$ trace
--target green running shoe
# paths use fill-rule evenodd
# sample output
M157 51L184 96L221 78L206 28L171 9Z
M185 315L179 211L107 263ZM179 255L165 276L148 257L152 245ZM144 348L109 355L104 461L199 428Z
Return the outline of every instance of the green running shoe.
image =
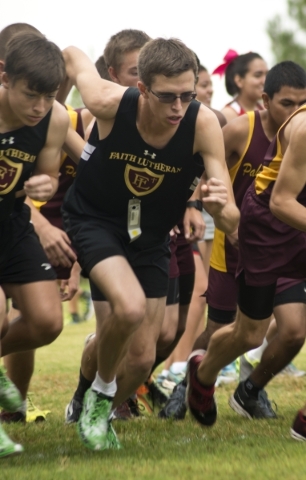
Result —
M78 424L78 432L85 446L92 450L102 450L110 448L109 429L109 418L112 408L113 398L106 396L103 394L92 389L90 389L86 392L82 412Z
M121 444L113 427L111 422L109 422L108 430L107 433L107 437L109 444L109 448L118 450L122 448Z
M0 458L11 455L23 452L23 447L19 444L13 442L7 435L0 424Z
M6 376L4 369L0 366L0 406L5 410L9 412L14 412L18 410L22 405L23 401L19 391L12 381Z

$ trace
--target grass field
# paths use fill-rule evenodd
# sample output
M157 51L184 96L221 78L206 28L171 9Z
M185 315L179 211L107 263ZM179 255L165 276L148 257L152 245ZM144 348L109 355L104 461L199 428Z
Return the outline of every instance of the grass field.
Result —
M76 325L67 325L59 338L51 345L37 351L36 368L31 387L35 402L40 408L52 410L45 423L5 426L6 430L13 439L23 444L25 451L22 455L0 460L0 480L47 479L82 480L101 479L108 480L163 480L177 479L182 480L213 479L258 480L283 479L292 480L306 478L305 450L306 444L293 441L288 432L296 412L306 401L306 377L296 379L285 377L277 377L268 388L269 398L274 400L278 406L279 419L270 421L262 420L250 421L240 417L231 410L227 403L234 386L218 387L217 392L219 415L216 425L209 429L201 427L189 418L182 422L162 421L153 416L126 422L115 421L114 425L124 448L118 451L93 452L85 448L80 441L74 425L64 426L64 409L71 397L77 382L79 362L85 336L94 329L94 320ZM306 369L306 348L297 358L295 363L300 368Z

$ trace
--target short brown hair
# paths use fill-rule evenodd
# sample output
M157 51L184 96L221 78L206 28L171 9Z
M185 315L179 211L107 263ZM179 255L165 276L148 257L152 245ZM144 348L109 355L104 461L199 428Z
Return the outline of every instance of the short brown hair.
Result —
M197 79L198 69L196 57L193 51L188 48L182 41L172 38L168 39L158 38L148 42L141 50L138 61L138 66L139 78L146 86L150 88L155 76L161 74L167 77L177 76L191 69Z
M9 25L0 31L0 60L4 60L6 54L6 50L7 44L14 35L20 33L35 33L38 35L42 35L40 31L33 26L29 24L25 23L16 23Z
M7 50L5 58L5 71L10 79L13 83L22 79L27 81L29 89L42 93L50 93L56 91L65 77L65 63L61 52L58 46L48 40L43 36L31 33L21 33L13 36L7 45Z
M95 63L95 65L101 78L111 81L111 79L109 75L107 66L103 55L101 55Z
M104 56L107 67L112 66L117 72L123 62L123 58L124 54L128 53L135 50L140 50L151 38L144 32L139 30L131 29L125 29L112 36L108 42L104 50Z

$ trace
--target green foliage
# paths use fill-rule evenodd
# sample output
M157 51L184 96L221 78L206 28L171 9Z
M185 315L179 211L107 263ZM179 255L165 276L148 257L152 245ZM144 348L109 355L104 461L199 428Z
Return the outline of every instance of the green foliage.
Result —
M74 87L73 87L68 97L67 104L69 105L73 108L79 108L84 107L84 105L80 94L78 90Z
M289 16L297 22L300 27L303 31L306 31L306 1L304 0L288 0L288 10Z
M297 25L294 31L283 26L283 22L280 16L277 15L267 23L267 32L270 38L271 43L271 47L276 63L286 60L290 60L295 62L306 68L306 51L305 47L306 35L306 0L288 0L288 14L293 23ZM301 44L301 39L305 34L305 40Z

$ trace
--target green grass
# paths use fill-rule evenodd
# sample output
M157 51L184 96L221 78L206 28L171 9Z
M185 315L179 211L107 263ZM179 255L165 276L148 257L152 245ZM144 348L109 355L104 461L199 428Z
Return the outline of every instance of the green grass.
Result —
M204 429L189 418L182 422L162 421L154 417L114 423L115 427L123 446L121 451L93 452L85 448L79 439L74 425L64 426L64 409L72 395L77 383L80 357L85 336L94 329L94 320L76 325L67 325L59 338L51 345L37 351L36 369L31 386L35 402L40 408L51 410L46 422L38 424L8 425L4 427L13 439L23 444L25 451L22 455L0 460L0 480L46 479L83 480L99 479L112 480L155 480L186 479L195 480L212 479L259 480L282 479L291 480L306 478L305 452L306 444L293 441L288 432L296 412L306 401L306 378L293 379L286 377L277 377L268 387L269 397L277 403L279 419L269 421L250 421L240 417L231 410L227 403L234 386L218 387L217 392L219 415L216 426ZM295 363L300 368L306 368L306 348L298 357Z

